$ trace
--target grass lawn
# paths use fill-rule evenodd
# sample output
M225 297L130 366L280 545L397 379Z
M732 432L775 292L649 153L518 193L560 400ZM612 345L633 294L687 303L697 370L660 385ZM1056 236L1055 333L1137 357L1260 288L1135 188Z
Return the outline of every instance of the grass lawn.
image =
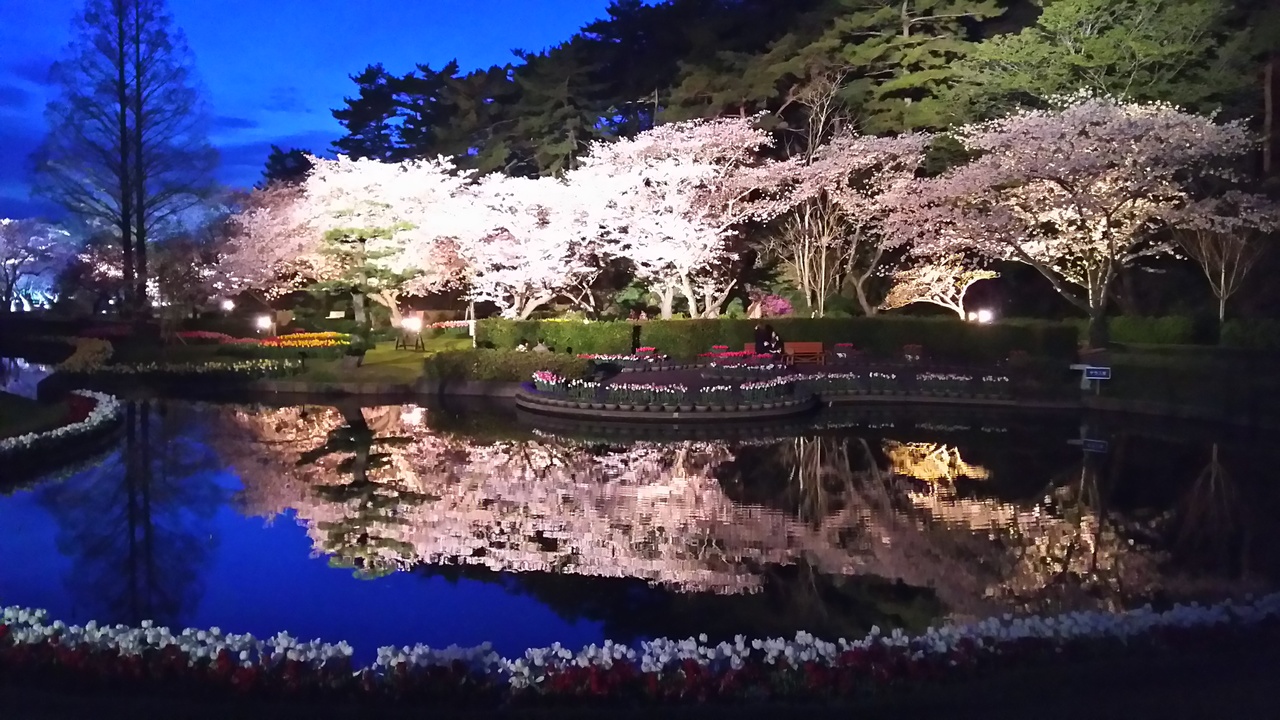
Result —
M43 404L31 399L0 391L0 438L4 438L51 429L58 426L66 416L67 408L64 403Z
M367 352L361 366L357 368L344 368L341 359L308 359L304 371L288 379L320 383L352 382L397 384L413 384L422 376L423 360L427 354L440 351L471 348L471 338L448 335L434 338L424 338L426 351L395 350L393 341L382 342ZM211 344L172 344L161 347L151 344L119 343L112 355L112 363L131 364L153 363L164 364L220 364L240 361L246 358L217 354L220 346Z
M344 382L399 384L413 384L422 376L424 359L429 353L452 350L468 349L472 346L470 337L444 336L424 339L426 352L394 349L394 341L383 342L367 352L361 366L357 368L343 368L341 359L325 360L308 360L304 371L288 379L293 380L323 383Z

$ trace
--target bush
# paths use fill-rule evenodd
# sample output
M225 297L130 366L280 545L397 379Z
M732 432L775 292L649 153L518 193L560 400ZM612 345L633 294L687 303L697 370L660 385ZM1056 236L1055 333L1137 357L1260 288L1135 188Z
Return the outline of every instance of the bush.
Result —
M983 326L950 318L884 316L848 318L772 318L767 320L785 341L822 342L828 346L848 341L867 354L886 356L898 355L904 345L917 344L934 357L956 361L989 362L1006 358L1014 350L1021 350L1033 356L1069 360L1074 358L1080 338L1075 324L1038 321L1006 321ZM541 338L558 349L572 347L575 353L620 354L630 352L632 324L627 321L582 323L492 320L478 322L478 340L499 349L513 349L522 342L532 344ZM738 349L753 341L756 321L744 319L646 321L641 324L640 346L650 346L679 359L693 359L718 344Z
M435 353L425 358L424 377L437 380L469 381L522 382L529 380L534 373L540 370L548 370L568 378L585 377L589 361L565 354L524 352L508 350L473 349Z
M1190 317L1180 316L1156 317L1119 316L1109 319L1110 341L1119 343L1165 345L1182 345L1196 343L1198 334L1196 320Z
M533 320L519 321L500 319L490 319L477 322L477 344L489 344L498 349L513 349L523 343L532 348L541 340L556 350L577 353L602 354L626 354L632 350L632 325L624 321L590 322L555 320Z
M1255 350L1280 351L1280 319L1253 319L1251 320L1228 320L1221 325L1220 345L1227 347Z

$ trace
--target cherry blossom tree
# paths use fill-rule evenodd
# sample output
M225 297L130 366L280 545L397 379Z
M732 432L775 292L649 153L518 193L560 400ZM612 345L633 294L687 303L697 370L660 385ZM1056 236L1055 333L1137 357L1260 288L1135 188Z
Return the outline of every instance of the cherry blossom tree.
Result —
M24 286L37 278L53 274L70 256L69 234L58 227L33 220L0 219L0 310L10 311L16 302L20 302Z
M962 320L966 318L964 299L968 289L977 282L997 278L999 274L986 268L974 267L962 254L956 253L944 257L924 259L911 266L896 271L892 276L892 285L880 308L885 310L898 308L915 303L930 303L955 312Z
M1156 240L1151 231L1171 221L1187 203L1189 184L1198 178L1233 175L1226 162L1245 153L1254 143L1241 123L1220 124L1160 103L1137 104L1104 97L1074 96L1051 109L1023 111L1009 117L961 129L958 135L977 158L940 176L905 186L887 205L893 209L894 233L933 254L973 248L991 257L1027 263L1046 277L1060 294L1090 317L1090 345L1098 346L1106 340L1105 313L1111 284L1119 271L1149 256L1169 253L1172 243Z
M865 314L874 315L877 309L868 296L867 281L876 275L886 252L898 243L897 238L885 231L889 208L880 200L911 182L922 162L931 137L918 132L883 138L846 133L838 136L816 151L810 162L790 164L792 188L787 201L791 208L765 247L784 264L804 294L814 315L825 314L825 301L847 282Z
M632 138L596 143L566 179L579 194L597 198L590 208L596 227L609 235L609 251L633 263L638 278L658 297L664 319L672 316L676 293L685 296L692 317L716 317L736 284L735 262L738 258L732 243L743 223L770 219L786 209L780 197L783 164L761 159L761 152L772 144L772 138L756 126L756 118L729 118L662 125Z
M461 278L456 247L458 234L477 231L474 220L458 211L466 206L457 199L470 178L445 158L386 163L370 159L342 159L311 158L312 169L301 184L273 184L254 192L245 211L240 214L226 263L231 282L279 293L305 285L351 293L358 321L365 321L364 302L366 297L387 307L398 325L400 293L406 289L427 292L443 289Z
M213 284L219 290L227 294L247 290L261 291L266 298L276 297L304 286L313 279L323 276L323 264L320 252L321 239L306 213L303 190L300 185L274 183L253 191L229 224L227 238L218 262L218 275Z
M1218 302L1218 320L1223 322L1228 299L1238 291L1264 250L1263 236L1280 228L1280 206L1266 197L1232 190L1220 196L1208 198L1191 204L1180 214L1179 227L1174 234L1179 247L1201 267Z
M603 269L599 227L594 225L592 207L599 205L599 192L578 189L555 177L518 178L492 173L464 192L470 229L459 235L458 254L469 273L470 299L497 303L505 317L523 319L560 296L568 294L577 305L590 307L590 288Z

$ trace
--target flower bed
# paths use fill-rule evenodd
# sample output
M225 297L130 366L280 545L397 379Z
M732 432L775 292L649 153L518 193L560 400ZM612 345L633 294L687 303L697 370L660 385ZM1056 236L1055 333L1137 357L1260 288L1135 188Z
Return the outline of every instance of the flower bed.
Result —
M248 380L262 378L287 376L300 370L304 364L299 359L254 359L217 363L168 363L114 364L100 367L89 373L94 375L117 376L184 377L197 376L203 379L232 380Z
M505 658L486 645L475 648L383 647L369 666L356 667L348 643L302 642L284 633L265 639L213 629L173 631L147 623L138 628L99 625L71 626L50 619L43 611L11 607L0 613L0 676L13 682L54 681L61 690L76 682L95 687L157 685L269 695L324 694L484 702L606 699L621 702L852 698L883 688L964 678L984 669L1052 662L1084 656L1144 652L1159 653L1178 647L1193 648L1232 632L1257 637L1261 630L1274 632L1280 612L1280 594L1254 600L1208 606L1178 605L1162 613L1145 608L1119 614L1075 613L1064 616L992 619L966 626L944 626L913 637L898 631L884 633L875 627L863 640L827 642L801 632L796 637L711 643L706 636L681 640L661 638L634 647L608 642L574 651L559 645L528 650L519 657Z
M84 373L97 371L104 367L111 357L113 352L113 345L105 339L91 338L57 338L58 341L70 344L74 347L72 354L62 362L55 366L55 372L66 373Z
M674 361L665 355L657 354L651 348L647 349L641 348L642 352L627 355L619 354L580 354L576 356L580 359L594 361L598 363L606 363L618 365L622 372L640 372L683 369L690 366Z
M612 383L604 384L583 380L571 380L549 371L539 371L532 374L532 388L538 393L556 402L614 410L678 411L771 408L778 403L793 401L797 398L795 385L791 375L733 386L717 385L693 392L684 384L626 383Z
M48 455L65 442L79 442L109 428L120 420L121 404L112 396L91 391L75 390L67 396L68 413L65 424L49 430L6 438L0 441L0 457L6 458L19 455L27 456Z
M351 345L351 335L333 332L322 332L312 333L300 332L263 339L232 339L219 348L218 354L223 355L261 359L280 358L296 358L300 356L311 358L335 358L343 356Z

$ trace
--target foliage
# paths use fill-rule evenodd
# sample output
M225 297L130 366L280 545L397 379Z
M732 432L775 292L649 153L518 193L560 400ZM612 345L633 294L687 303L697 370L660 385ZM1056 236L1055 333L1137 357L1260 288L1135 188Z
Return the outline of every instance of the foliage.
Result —
M1183 345L1197 342L1197 323L1193 318L1174 316L1149 318L1129 316L1120 316L1109 319L1109 330L1112 340L1123 343Z
M1130 100L1167 102L1199 113L1230 107L1235 117L1255 112L1245 93L1252 89L1255 67L1250 56L1250 32L1226 0L1046 0L1035 24L1014 33L998 35L977 45L957 70L966 79L960 92L981 113L988 114L1021 105L1041 106L1052 97L1081 90L1124 96Z
M1069 360L1075 357L1079 334L1074 324L1031 321L1005 321L982 325L947 319L884 316L872 318L777 318L769 321L785 342L853 343L860 349L883 356L899 356L904 345L919 344L932 356L952 360L1002 360L1018 349L1031 355ZM678 359L692 360L720 344L736 350L754 341L755 320L655 320L641 323L640 343ZM630 351L631 324L627 322L597 322L574 326L573 352L609 354L624 354ZM506 321L483 320L478 323L478 336L498 349L509 350L522 343L557 332L558 322L511 323Z
M1224 322L1221 327L1220 344L1226 347L1273 351L1280 351L1280 320L1272 319L1232 319Z
M535 320L517 321L502 319L487 319L477 323L477 344L502 349L514 349L522 344L532 348L542 341L549 347L566 353L627 354L632 351L632 325L625 322L605 322L539 321Z
M589 361L567 354L526 352L511 350L474 349L439 352L426 357L424 369L424 377L435 380L452 381L482 381L514 383L527 381L536 371L547 370L563 377L574 378L585 376Z
M816 42L818 52L834 52L836 61L853 70L845 92L849 104L855 109L865 131L874 134L920 129L936 129L948 126L959 119L946 91L957 82L959 62L981 44L972 41L981 22L1002 16L1005 7L995 0L843 0L836 4L841 8L822 37Z

